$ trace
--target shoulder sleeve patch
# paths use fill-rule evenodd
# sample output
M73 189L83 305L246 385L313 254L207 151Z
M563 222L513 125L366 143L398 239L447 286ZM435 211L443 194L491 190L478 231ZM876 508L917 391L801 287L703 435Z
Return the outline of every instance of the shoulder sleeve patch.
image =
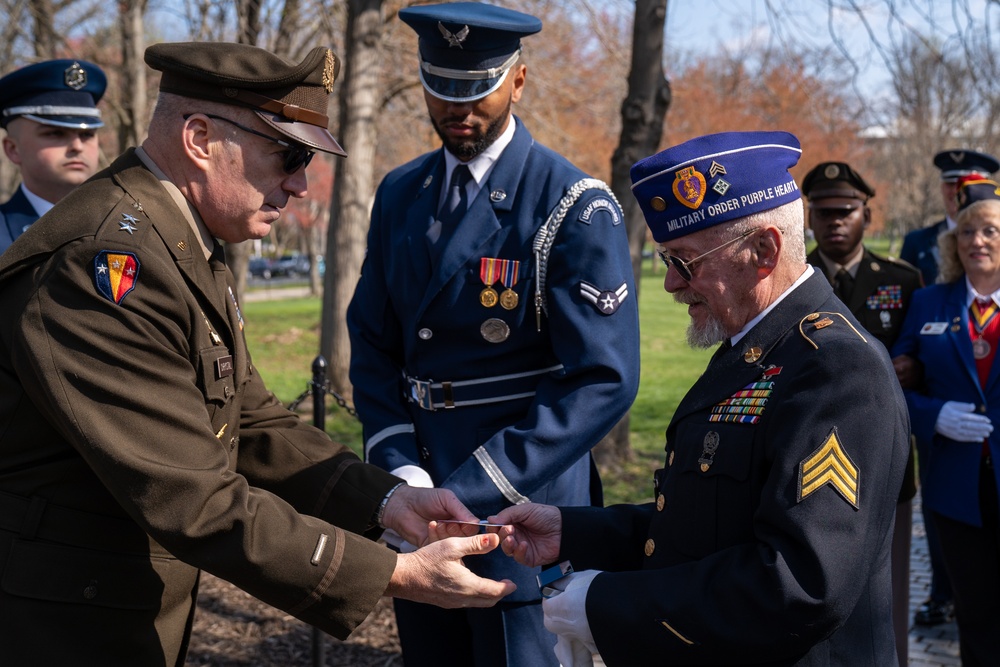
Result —
M591 220L601 211L605 211L611 218L613 227L621 223L622 219L617 205L609 199L605 197L597 197L589 202L583 209L578 216L578 220L586 224L591 224Z
M859 470L844 450L839 440L836 428L833 428L824 442L820 447L800 462L799 467L797 501L800 502L823 487L829 485L855 509L859 509Z
M105 250L98 253L93 262L94 279L95 287L100 294L114 303L120 305L125 296L135 288L138 278L140 266L139 260L134 253L126 252L109 251Z

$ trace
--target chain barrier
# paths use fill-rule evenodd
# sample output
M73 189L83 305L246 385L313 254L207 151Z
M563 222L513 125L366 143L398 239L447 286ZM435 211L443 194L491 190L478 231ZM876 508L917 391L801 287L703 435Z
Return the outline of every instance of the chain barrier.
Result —
M288 405L288 409L295 413L303 401L316 389L323 394L331 395L338 406L353 417L358 418L356 409L348 404L345 398L343 397L330 387L329 380L321 384L311 380L307 384L307 388L295 399Z

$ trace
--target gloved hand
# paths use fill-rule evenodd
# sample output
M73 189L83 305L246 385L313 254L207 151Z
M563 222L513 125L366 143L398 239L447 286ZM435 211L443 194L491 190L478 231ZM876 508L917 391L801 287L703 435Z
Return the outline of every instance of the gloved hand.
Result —
M583 642L576 640L572 640L563 635L557 635L557 641L554 651L561 667L593 667L594 664L592 651L585 646Z
M958 442L979 442L989 436L994 429L988 416L974 413L975 404L952 401L948 401L941 408L935 426L935 430L942 435Z
M563 591L542 601L544 626L558 637L555 653L564 667L589 667L593 664L592 656L597 650L586 614L586 599L590 584L601 571L595 570L571 573L557 582L552 586Z

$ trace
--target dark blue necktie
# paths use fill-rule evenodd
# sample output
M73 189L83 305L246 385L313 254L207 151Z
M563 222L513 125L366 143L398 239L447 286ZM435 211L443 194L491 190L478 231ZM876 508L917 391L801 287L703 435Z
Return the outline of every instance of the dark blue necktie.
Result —
M436 261L442 249L449 239L458 223L466 213L468 206L467 184L471 178L471 173L466 165L460 164L454 168L450 181L446 198L439 210L435 223L429 227L427 234L432 256Z

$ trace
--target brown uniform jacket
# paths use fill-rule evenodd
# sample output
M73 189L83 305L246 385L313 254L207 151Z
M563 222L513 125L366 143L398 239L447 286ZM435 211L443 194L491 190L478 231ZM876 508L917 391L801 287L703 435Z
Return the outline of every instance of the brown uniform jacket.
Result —
M6 252L0 262L0 566L0 643L4 664L183 665L200 568L230 581L257 597L342 639L365 618L383 593L395 565L395 554L371 541L379 532L371 523L377 505L396 481L284 409L266 388L247 354L240 308L229 290L234 280L222 262L206 260L195 234L158 179L130 151L65 199Z

